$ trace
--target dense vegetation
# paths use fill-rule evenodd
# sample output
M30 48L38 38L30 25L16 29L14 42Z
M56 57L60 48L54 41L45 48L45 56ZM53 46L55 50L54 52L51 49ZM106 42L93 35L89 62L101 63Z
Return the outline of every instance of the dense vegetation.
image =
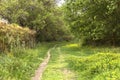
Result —
M49 44L41 43L43 44L38 45L33 49L28 49L20 48L22 49L17 49L10 53L7 53L7 55L3 54L0 54L0 80L31 80L31 79L34 75L35 71L39 66L39 65L43 60L46 55L47 50L51 47L53 46L53 42L52 44L47 43Z
M23 28L15 24L12 24L0 23L0 50L1 52L6 51L11 51L15 48L18 48L25 47L23 48L30 47L28 48L33 47L35 46L35 36L36 32L27 28Z
M120 1L118 0L86 0L66 0L65 11L66 14L65 18L67 22L68 22L72 32L78 37L81 37L79 38L84 39L85 43L90 44L94 43L99 44L104 44L115 45L119 45L120 35L120 27L119 22L120 16L119 12L120 13L119 7L120 9Z
M120 40L120 1L118 0L60 0L64 2L64 4L60 6L56 5L61 2L58 0L0 0L0 80L30 80L34 74L40 63L46 58L47 52L51 48L55 45L57 46L50 52L51 56L50 61L43 75L42 80L120 80L120 50L119 52Z
M67 26L66 28L63 22L62 15L63 17L62 13L63 13L56 5L54 0L26 0L28 1L24 0L1 0L0 3L0 16L5 19L9 21L7 22L14 23L18 24L22 26L26 26L30 28L31 29L32 29L36 30L37 34L36 39L37 37L37 41L50 41L61 40L68 35L69 31L67 31ZM59 37L62 36L64 37Z

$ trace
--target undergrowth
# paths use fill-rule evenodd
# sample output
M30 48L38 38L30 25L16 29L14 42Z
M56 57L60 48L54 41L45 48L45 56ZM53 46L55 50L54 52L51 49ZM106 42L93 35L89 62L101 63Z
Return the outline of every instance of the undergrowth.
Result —
M35 46L37 47L33 49L18 49L17 51L17 49L10 53L4 54L0 54L0 80L30 80L32 76L34 76L35 71L38 67L39 65L43 60L45 56L48 49L49 48L53 45L51 44L40 44L39 46Z
M107 48L109 49L105 48L103 49L99 48L98 50L98 48L94 49L96 48L92 49L93 48L89 49L94 51L92 52L97 52L95 53L90 55L84 56L73 56L68 58L67 60L69 63L69 65L68 66L79 74L78 76L78 80L120 80L120 54L118 53L119 51L118 52L116 48L116 51L114 47L114 50ZM80 50L82 51L83 49L79 49L80 52ZM117 53L112 53L112 52L116 52ZM70 48L67 49L71 50ZM86 54L84 53L82 53L82 54ZM81 54L79 53L77 53L79 54Z

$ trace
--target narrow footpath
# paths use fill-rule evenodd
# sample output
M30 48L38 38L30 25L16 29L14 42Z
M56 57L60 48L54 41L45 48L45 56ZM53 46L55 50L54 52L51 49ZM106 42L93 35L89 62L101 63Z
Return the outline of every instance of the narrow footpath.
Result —
M50 59L51 54L50 56L50 54L51 50L55 48L54 46L53 48L49 49L47 53L47 56L40 65L39 67L35 72L35 76L31 78L33 79L30 80L41 80L42 76L43 73L46 68L47 65Z

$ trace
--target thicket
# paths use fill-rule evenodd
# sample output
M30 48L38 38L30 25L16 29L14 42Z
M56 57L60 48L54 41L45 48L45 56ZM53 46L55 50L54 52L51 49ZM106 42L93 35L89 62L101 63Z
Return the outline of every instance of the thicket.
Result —
M31 30L28 28L23 28L15 24L8 24L1 22L0 23L0 51L4 52L5 51L12 51L15 47L16 49L19 48L17 49L22 48L28 48L26 47L31 48L35 46L35 37L36 31L32 30Z
M100 44L117 45L120 45L120 41L119 43L120 37L120 8L120 1L118 0L86 0L64 0L66 1L64 9L65 13L65 20L66 20L68 24L71 29L71 30L76 36L85 41L85 44L91 44L95 45Z
M0 16L5 19L9 21L7 22L19 24L21 26L26 26L30 28L31 29L32 29L36 30L37 34L36 33L37 37L37 41L53 41L57 40L60 41L66 39L66 35L67 36L69 36L69 32L64 23L63 16L63 14L62 9L57 7L55 0L1 0L0 3ZM65 37L63 37L64 35Z
M69 62L69 64L70 68L71 68L78 72L80 77L79 76L79 80L119 80L120 78L120 54L114 53L97 53L99 54L95 54L87 57L72 57L68 60Z

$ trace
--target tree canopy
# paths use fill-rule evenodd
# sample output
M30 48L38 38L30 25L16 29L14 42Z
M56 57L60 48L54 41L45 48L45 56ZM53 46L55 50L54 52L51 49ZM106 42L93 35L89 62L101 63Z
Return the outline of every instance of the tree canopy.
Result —
M37 36L36 36L38 41L47 41L60 40L58 39L63 38L59 36L67 33L67 30L66 32L65 28L62 17L62 13L61 9L59 9L56 5L55 0L1 0L0 3L0 13L1 17L7 20L11 23L16 23L20 25L21 26L26 26L37 31Z
M65 18L67 22L68 22L72 32L78 37L86 39L91 43L91 42L98 41L98 43L102 43L101 42L105 43L109 43L114 45L115 44L120 40L120 24L119 26L120 20L120 2L119 0L66 0L65 11Z

